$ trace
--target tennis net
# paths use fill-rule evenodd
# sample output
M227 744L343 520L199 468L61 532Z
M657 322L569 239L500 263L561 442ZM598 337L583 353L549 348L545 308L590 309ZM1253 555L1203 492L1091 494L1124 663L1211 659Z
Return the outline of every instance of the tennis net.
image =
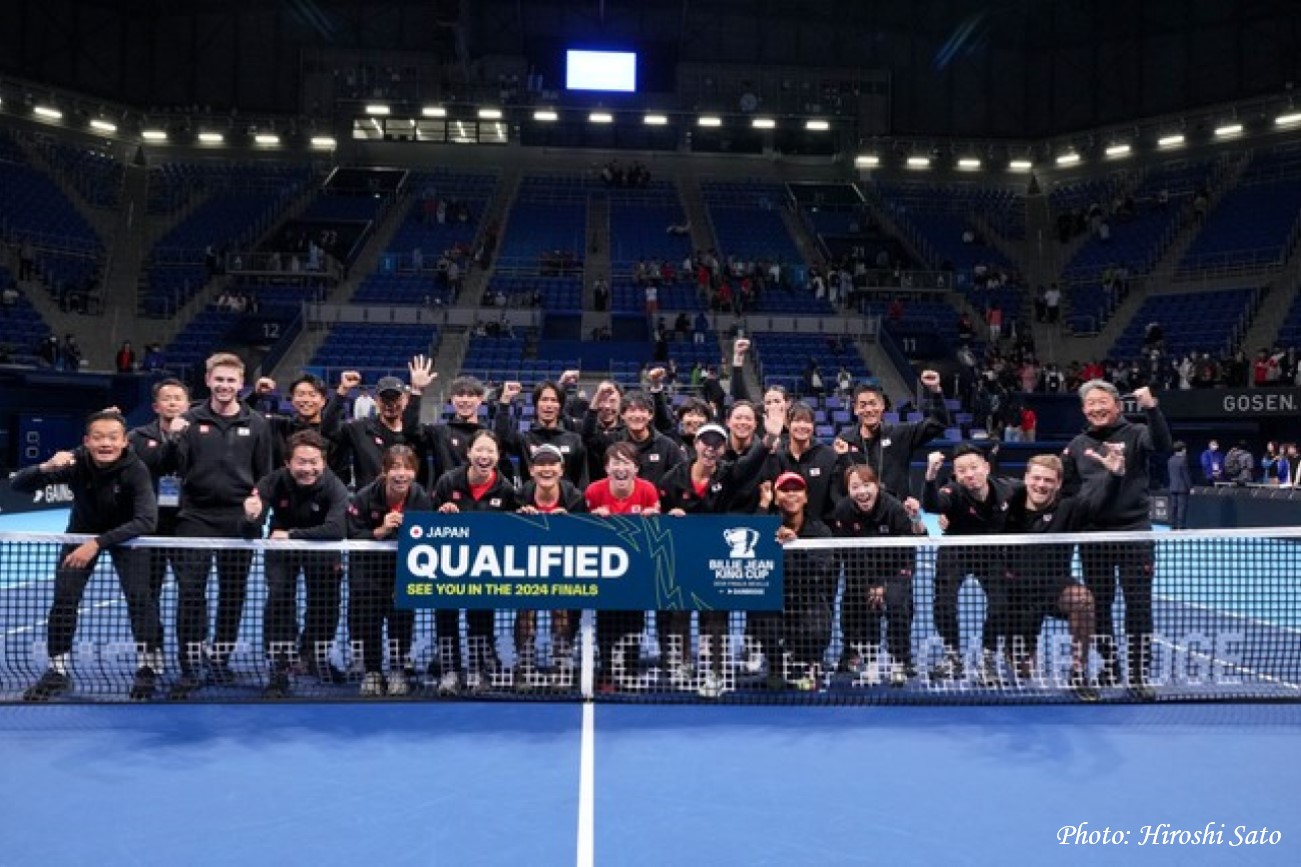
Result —
M369 542L324 543L145 538L103 555L90 573L59 566L83 536L0 533L0 701L439 699L864 703L1180 700L1298 700L1301 696L1301 529L978 537L801 540L786 545L783 612L683 611L679 595L655 612L559 610L402 611L393 607L396 546Z

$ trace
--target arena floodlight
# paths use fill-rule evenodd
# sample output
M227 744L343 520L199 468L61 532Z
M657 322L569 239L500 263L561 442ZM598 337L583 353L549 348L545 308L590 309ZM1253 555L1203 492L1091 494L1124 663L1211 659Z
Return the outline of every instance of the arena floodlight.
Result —
M1279 127L1296 125L1301 122L1301 112L1288 112L1290 113L1281 114L1275 117L1274 124Z
M872 168L880 166L880 156L873 154L865 154L856 156L855 161L856 167L865 168Z
M553 110L538 110L533 113L533 118L535 121L546 122L554 122L558 120L558 113Z
M501 110L496 108L480 108L477 113L478 119L489 120L501 120L503 115Z
M1013 171L1030 171L1033 167L1032 161L1025 159L1014 159L1009 162L1009 168Z
M756 129L774 129L776 125L775 119L769 118L757 117L752 119L751 126Z
M1243 131L1243 124L1234 122L1221 125L1214 130L1214 135L1219 138L1225 138L1240 135Z
M644 123L647 125L663 126L668 124L668 116L661 114L647 114L644 118Z
M51 120L59 120L64 116L60 110L50 107L42 105L36 105L33 109L33 113L40 117Z
M262 133L255 135L254 140L257 145L272 146L280 144L280 138L277 134L271 133Z
M1130 154L1132 150L1130 144L1120 143L1108 146L1105 150L1106 156L1116 158L1126 156Z
M213 132L200 132L197 137L199 142L206 144L221 144L224 140L224 134Z
M430 118L443 118L447 116L447 108L440 106L426 106L422 108L422 116Z
M981 168L982 162L979 158L973 157L964 157L957 160L957 164L958 168L964 170L976 170Z
M368 104L365 108L365 114L372 116L387 116L392 112L389 106L385 104Z
M1185 137L1181 132L1160 137L1157 142L1159 148L1166 148L1176 147L1185 144Z
M1080 162L1081 158L1078 152L1071 151L1058 156L1056 159L1056 163L1060 166L1067 166L1076 164Z
M830 126L829 122L825 120L816 119L812 119L805 122L805 129L808 131L825 131L829 130Z
M336 145L336 141L333 137L327 136L315 136L310 139L311 146L317 148L334 148Z
M930 158L925 156L911 156L907 158L906 166L911 169L925 169L930 167Z
M117 132L117 125L110 122L98 119L92 119L89 123L90 127L97 131L112 134Z
M167 141L168 135L166 131L157 129L145 129L141 134L143 139L147 141L156 142Z
M721 117L713 116L701 116L698 120L698 125L702 127L721 127L722 123Z
M596 124L608 124L613 122L613 115L608 112L593 112L589 114L589 122Z

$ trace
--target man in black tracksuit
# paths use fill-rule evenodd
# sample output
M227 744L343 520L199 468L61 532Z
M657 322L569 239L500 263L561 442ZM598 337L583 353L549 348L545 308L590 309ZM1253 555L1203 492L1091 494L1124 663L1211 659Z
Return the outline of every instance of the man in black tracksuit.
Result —
M1148 465L1153 453L1169 453L1173 447L1170 430L1148 387L1140 388L1132 395L1146 415L1146 425L1125 421L1117 388L1101 379L1084 383L1079 390L1088 429L1074 438L1063 453L1063 492L1068 495L1077 491L1088 477L1109 471L1085 454L1090 450L1101 453L1108 444L1123 449L1125 461L1124 482L1086 529L1103 531L1150 530ZM1120 683L1112 612L1117 578L1125 598L1125 627L1127 638L1129 686L1141 699L1153 697L1148 680L1151 642L1154 629L1152 609L1154 546L1148 542L1101 543L1080 548L1086 584L1094 596L1096 617L1095 640L1104 664L1098 681L1103 687Z
M603 470L592 479L604 478L605 451L612 443L627 441L637 449L638 476L658 487L665 476L684 460L682 451L674 441L655 430L652 424L654 413L654 401L647 393L632 390L624 395L621 404L622 425L611 429L602 429L597 411L589 409L584 418L582 437L590 456L599 459ZM594 397L593 406L599 406L610 397L609 383L601 383Z
M205 381L211 397L173 422L176 465L181 476L181 507L177 523L177 537L241 538L244 534L244 502L260 479L271 473L274 436L264 417L241 403L238 396L244 380L244 363L235 355L221 352L207 359ZM237 639L245 602L252 552L247 549L217 551L183 550L177 555L177 639L181 677L173 686L173 698L185 698L202 686L201 671L208 632L207 588L209 573L215 553L219 592L213 645L208 654L209 674L214 683L232 682L228 659Z
M853 398L858 424L841 430L836 437L837 450L846 455L851 464L865 464L875 469L883 490L909 507L910 513L915 513L917 504L910 482L909 470L913 454L928 442L942 435L949 426L949 417L938 372L927 370L920 375L929 401L926 418L918 422L886 424L882 420L886 407L883 390L879 385L865 384L855 390Z
M420 470L418 477L423 486L428 486L429 474L427 444L410 406L418 396L408 394L406 388L400 379L391 376L381 378L376 385L377 413L374 417L354 420L341 425L335 433L334 448L331 454L331 466L350 464L353 482L356 490L371 484L382 472L384 453L394 445L407 445L415 451L420 461Z
M968 574L976 577L986 597L985 619L982 631L982 681L991 686L1002 684L995 653L1000 635L1006 635L1006 585L1000 549L990 546L942 546L936 557L933 614L936 630L944 644L944 657L930 672L931 679L961 678L964 670L960 649L960 630L958 612L959 590ZM984 535L1003 532L1010 503L1020 490L1021 483L999 478L991 478L988 461L977 446L965 443L953 450L953 479L942 486L938 483L938 473L944 462L943 453L935 452L929 455L922 502L926 511L944 516L949 521L944 536Z
M1017 676L1025 680L1033 675L1040 631L1046 616L1067 618L1072 640L1071 686L1083 700L1094 700L1098 697L1087 675L1087 656L1094 625L1093 595L1072 577L1073 544L1022 544L1009 547L1006 570L1010 632L1013 637L1013 667ZM1013 498L1005 525L1005 532L1019 534L1051 534L1080 532L1093 519L1122 486L1125 460L1120 450L1111 446L1102 452L1088 451L1085 456L1106 466L1108 473L1092 476L1077 495L1061 497L1062 463L1056 455L1035 455L1027 463L1023 490Z
M521 432L512 416L511 405L522 389L519 382L507 382L503 384L494 421L494 431L507 454L514 454L518 457L523 477L528 477L534 454L543 445L552 445L562 454L564 469L564 478L581 492L589 484L587 454L580 435L564 426L564 394L558 384L548 381L538 383L532 393L532 402L535 410L534 419L528 430Z
M153 531L156 521L156 503L148 470L128 447L126 422L117 412L105 411L89 416L82 447L73 451L60 451L41 464L24 468L11 479L12 489L29 494L45 484L68 484L74 495L67 533L94 534L94 538L79 545L67 544L61 550L55 575L54 596L47 622L50 668L23 695L25 701L44 701L71 689L70 658L81 599L101 552L108 550L127 603L133 639L138 647L139 665L129 694L136 700L151 698L162 663L162 632L158 596L151 591L145 551L116 547L121 543Z
M180 479L176 472L176 451L171 445L173 435L170 431L174 419L180 417L190 408L188 388L178 379L168 378L159 381L152 386L153 408L156 415L155 420L130 430L128 437L132 449L149 471L158 503L158 521L153 536L175 536L179 513ZM155 596L160 595L166 578L167 565L171 562L175 573L176 550L163 548L149 548L147 554L151 590Z
M336 551L276 550L273 543L264 554L267 589L263 626L263 646L271 669L264 695L269 698L283 698L289 691L289 661L294 654L303 661L306 672L326 682L341 683L344 677L330 664L329 655L338 627L341 596L341 555ZM299 431L289 437L287 465L262 478L243 505L246 537L260 537L263 524L270 513L270 541L334 541L346 538L349 491L326 465L326 441L316 431ZM297 620L297 581L300 571L304 576L305 598L304 626L300 635Z

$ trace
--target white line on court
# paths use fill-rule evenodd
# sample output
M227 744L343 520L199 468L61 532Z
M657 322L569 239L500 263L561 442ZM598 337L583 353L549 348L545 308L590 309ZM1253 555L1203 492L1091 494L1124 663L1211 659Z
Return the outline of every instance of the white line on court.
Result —
M580 783L578 813L577 844L577 867L593 867L594 863L594 705L590 700L583 703L582 727L580 753Z

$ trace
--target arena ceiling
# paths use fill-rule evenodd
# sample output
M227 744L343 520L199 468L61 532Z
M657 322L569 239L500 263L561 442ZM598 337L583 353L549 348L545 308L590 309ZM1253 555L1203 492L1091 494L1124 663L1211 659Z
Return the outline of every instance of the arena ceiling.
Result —
M1293 1L1099 0L1008 0L984 3L939 0L417 0L10 0L0 32L0 68L13 75L139 105L198 104L261 111L302 111L302 64L306 53L341 50L423 57L470 76L485 57L515 56L544 67L562 45L576 43L633 46L642 51L656 82L672 84L679 63L704 63L801 68L862 68L889 74L892 131L909 134L1012 137L1043 136L1289 90L1301 64L1301 25Z

